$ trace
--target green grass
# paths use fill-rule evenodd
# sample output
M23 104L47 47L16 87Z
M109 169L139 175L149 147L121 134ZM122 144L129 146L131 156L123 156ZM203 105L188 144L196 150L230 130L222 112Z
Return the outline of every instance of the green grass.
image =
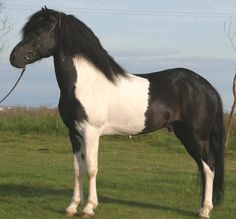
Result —
M127 136L103 137L100 142L99 161L99 170L97 181L99 204L94 218L101 219L153 219L157 218L164 219L179 219L196 218L200 202L200 180L197 173L196 165L178 141L172 134L165 131L161 131L152 134L132 137L131 141ZM11 118L6 125L0 120L0 214L0 219L33 219L42 218L47 219L64 218L64 210L71 200L73 189L73 163L70 143L66 135L67 131L63 126L56 112L51 114L43 110L26 115L22 114L22 118L17 121L13 119L19 112L11 114ZM226 155L225 199L222 205L213 211L212 218L227 219L235 218L236 212L235 202L236 198L236 139L233 135L230 146L227 150ZM48 122L49 127L45 126L41 130L37 120L41 125L41 121ZM87 193L87 185L85 179L85 193ZM4 121L4 117L0 115L0 119ZM26 123L30 126L28 131Z
M62 135L67 136L67 131L58 113L57 109L50 109L43 107L37 108L17 107L10 110L0 111L0 132L9 132L21 134L35 134Z

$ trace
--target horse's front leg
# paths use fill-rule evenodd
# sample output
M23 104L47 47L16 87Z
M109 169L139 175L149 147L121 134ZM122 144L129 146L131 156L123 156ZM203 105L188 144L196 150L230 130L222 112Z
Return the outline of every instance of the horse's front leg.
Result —
M96 178L98 170L98 154L99 140L100 134L98 129L91 127L87 127L85 131L85 157L87 172L89 182L88 201L85 207L82 212L83 217L90 217L94 215L94 209L97 207L98 203L97 193L96 186Z
M72 200L70 204L66 210L66 215L69 216L73 216L77 214L77 208L79 204L83 202L83 179L84 165L85 167L84 160L84 143L82 137L77 134L77 133L70 131L69 136L70 134L70 138L73 150L74 162L74 168L75 178L74 191Z

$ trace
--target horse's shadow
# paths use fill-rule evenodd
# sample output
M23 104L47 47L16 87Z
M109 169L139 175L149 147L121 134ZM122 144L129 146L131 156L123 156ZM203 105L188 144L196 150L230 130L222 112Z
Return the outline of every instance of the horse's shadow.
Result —
M176 212L176 213L181 215L186 216L196 217L196 213L192 211L185 210L163 205L150 203L145 203L140 201L130 200L126 200L112 197L106 196L99 196L100 203L113 203L115 204L128 206L137 208L150 209L155 209L163 211L171 211Z
M59 189L48 187L42 187L30 185L28 186L24 185L10 184L0 184L0 204L5 203L10 205L16 203L11 203L11 201L8 201L7 196L19 196L23 197L52 196L57 197L62 196L66 196L70 197L73 192L73 190L69 189L63 189L57 188ZM159 204L147 203L139 201L122 199L108 196L99 196L99 202L102 203L107 204L112 203L114 204L128 206L136 208L151 209L155 209L163 211L171 211L175 212L180 215L187 216L195 218L196 217L196 213L192 211L177 208L169 206L167 206ZM44 208L52 212L60 214L64 214L64 209L57 209L48 207Z

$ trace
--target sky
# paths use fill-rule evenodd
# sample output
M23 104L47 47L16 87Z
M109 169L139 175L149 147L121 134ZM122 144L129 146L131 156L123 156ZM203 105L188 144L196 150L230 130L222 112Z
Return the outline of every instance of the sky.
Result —
M99 38L103 46L123 68L132 73L148 73L170 68L181 67L189 68L206 78L219 92L223 100L224 110L229 111L233 101L232 82L236 69L236 54L224 32L224 24L229 25L230 17L232 21L231 31L236 33L236 0L200 0L196 1L186 0L167 0L163 1L159 0L140 1L134 0L105 0L101 1L95 0L88 1L84 0L46 0L40 0L34 1L30 0L5 0L5 13L14 27L7 36L5 49L0 55L0 99L8 92L19 76L20 70L12 67L9 62L9 56L12 49L21 39L21 29L30 15L45 6L74 15L89 26ZM59 91L55 77L52 57L28 66L24 75L16 89L5 101L1 106L41 106L56 107L59 99Z

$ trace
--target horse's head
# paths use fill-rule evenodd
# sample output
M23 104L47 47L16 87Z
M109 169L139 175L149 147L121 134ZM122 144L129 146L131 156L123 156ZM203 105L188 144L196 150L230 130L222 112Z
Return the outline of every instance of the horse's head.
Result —
M49 56L53 55L55 48L56 43L55 36L56 26L58 25L60 13L45 7L41 10L32 15L28 21L25 25L22 30L22 39L15 47L12 51L10 57L10 61L13 66L19 68L24 68L28 64L32 63L43 58L49 57Z

